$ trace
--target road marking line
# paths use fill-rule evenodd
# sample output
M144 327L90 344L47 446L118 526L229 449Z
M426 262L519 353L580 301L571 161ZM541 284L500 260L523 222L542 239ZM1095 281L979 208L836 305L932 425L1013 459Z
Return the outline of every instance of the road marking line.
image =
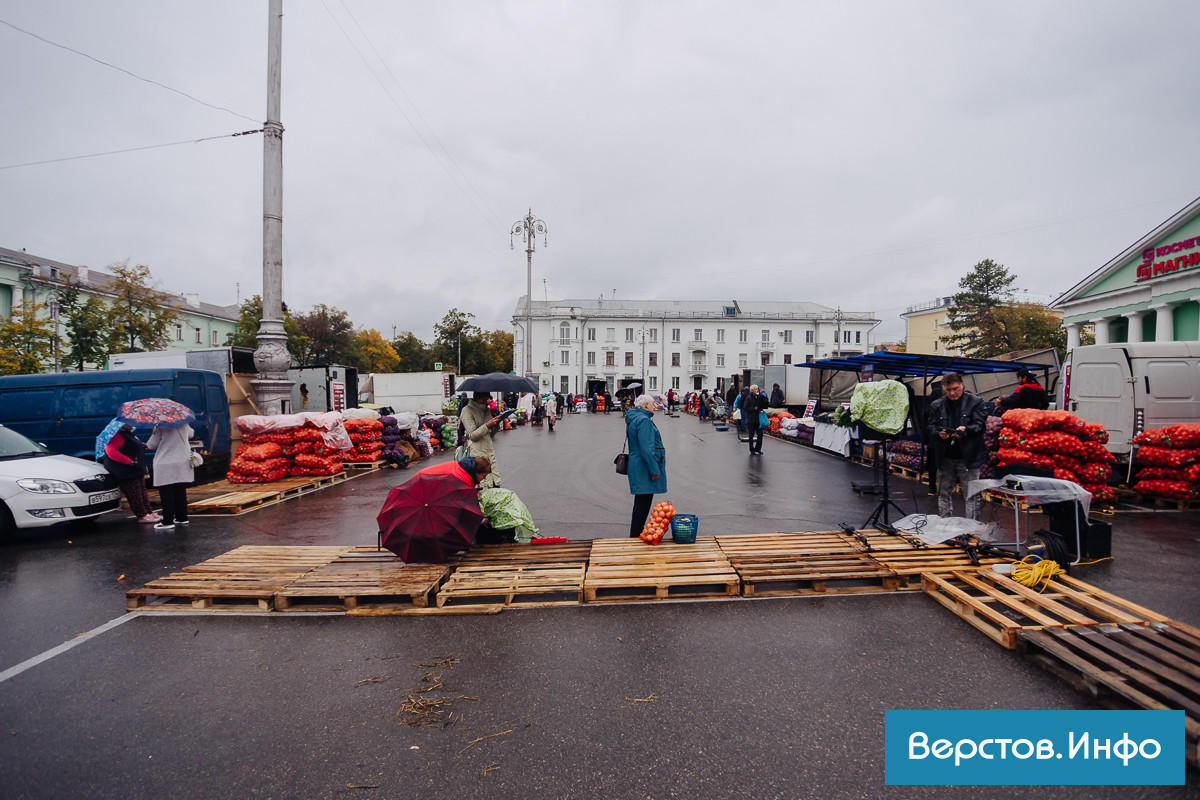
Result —
M71 640L23 662L0 673L0 683L5 681L21 673L77 646L134 618L142 616L142 612L134 611L126 614L76 637Z

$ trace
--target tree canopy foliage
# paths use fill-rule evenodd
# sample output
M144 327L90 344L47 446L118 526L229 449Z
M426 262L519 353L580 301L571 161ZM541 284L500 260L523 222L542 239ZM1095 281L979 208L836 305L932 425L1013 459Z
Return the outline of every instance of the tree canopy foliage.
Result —
M1016 351L1056 348L1061 358L1065 356L1066 333L1058 316L1041 304L1015 301L1013 284L1017 278L1003 266L988 258L976 264L959 282L960 291L952 296L948 314L948 326L952 332L939 338L948 350L959 349L968 357L989 358Z
M110 267L115 279L111 289L114 295L109 308L109 324L113 335L111 352L138 352L158 350L166 346L169 327L179 319L174 309L164 303L164 296L149 286L149 280L151 275L149 267L140 264L130 268L127 263L119 263Z
M53 357L53 321L45 313L45 305L25 302L14 308L11 317L0 320L0 375L35 374L44 372L44 364Z

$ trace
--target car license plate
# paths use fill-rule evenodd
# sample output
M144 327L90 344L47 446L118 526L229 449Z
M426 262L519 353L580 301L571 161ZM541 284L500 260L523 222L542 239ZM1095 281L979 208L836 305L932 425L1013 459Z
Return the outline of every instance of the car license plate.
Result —
M120 497L120 490L118 489L91 495L89 499L89 505L93 505L100 504L116 500Z

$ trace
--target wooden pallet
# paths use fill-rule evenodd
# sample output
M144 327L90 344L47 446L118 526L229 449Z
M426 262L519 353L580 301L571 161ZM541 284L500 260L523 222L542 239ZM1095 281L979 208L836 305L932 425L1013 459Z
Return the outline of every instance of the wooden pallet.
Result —
M688 545L676 544L666 537L660 545L650 545L638 539L600 539L593 542L584 587L586 603L717 597L733 597L739 595L740 579L713 537L698 537L696 543Z
M437 594L438 608L459 608L477 606L506 608L519 606L538 607L561 605L580 605L583 600L584 579L587 568L585 563L560 563L546 562L516 563L494 562L456 567L450 578Z
M379 551L375 546L362 546L348 550L329 563L304 574L276 592L274 600L275 610L283 612L306 611L344 611L348 614L380 615L406 613L429 607L434 594L450 573L451 567L444 564L407 564L389 551Z
M343 467L347 470L363 471L368 470L378 470L388 465L388 462L382 459L370 462L343 462Z
M892 473L907 479L922 483L926 481L927 476L927 472L923 470L914 470L910 468L894 464L888 464Z
M588 563L592 547L592 540L583 540L552 544L522 544L476 545L456 558L454 563L463 566L478 566L488 564L500 564L521 565L535 563L552 563L561 564Z
M895 572L862 554L862 546L851 537L839 532L789 533L717 537L718 544L741 578L743 596L768 596L855 593L899 590L899 583Z
M967 553L962 548L940 545L922 549L910 547L906 550L899 548L880 549L870 553L869 557L891 570L900 577L899 590L919 590L923 588L922 575L926 573L935 574L943 574L974 568ZM980 556L979 561L981 567L1013 560L1005 558Z
M1023 629L1036 630L1107 623L1145 625L1151 622L1164 622L1167 618L1069 576L1061 575L1052 580L1043 592L1023 586L1010 578L986 568L957 570L941 575L927 572L922 575L923 591L1004 647L1014 649L1017 644L1017 632Z
M126 591L127 608L160 611L187 609L242 611L273 611L275 594L308 572L331 561L351 548L347 546L303 546L289 547L267 546L243 546L209 560L147 583L143 588Z
M322 489L348 479L345 471L329 476L312 476L288 478L266 484L229 484L223 481L218 483L232 488L228 491L189 501L189 513L202 514L239 514Z
M1160 710L1185 710L1186 759L1194 766L1200 766L1200 640L1194 629L1170 621L1139 625L1105 625L1039 630L1021 630L1017 632L1019 647L1025 654L1048 671L1105 705Z

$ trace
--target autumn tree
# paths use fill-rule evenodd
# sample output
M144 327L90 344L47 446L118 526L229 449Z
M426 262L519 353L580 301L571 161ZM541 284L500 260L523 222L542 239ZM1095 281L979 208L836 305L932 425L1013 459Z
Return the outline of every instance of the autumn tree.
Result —
M376 329L368 329L356 333L356 348L361 371L376 373L392 373L397 371L400 364L400 358L396 351Z
M480 344L480 329L472 323L474 314L460 312L455 308L450 310L434 328L435 337L431 348L434 361L453 366L456 372L459 361L459 353L462 353L463 374L471 374L472 370L467 368Z
M107 304L98 297L92 295L84 296L75 286L57 292L57 296L65 334L71 344L65 361L81 371L89 364L104 365L114 345L114 338L109 319L110 310Z
M108 323L113 336L111 352L137 352L160 349L166 346L168 339L168 329L178 320L177 313L165 302L167 297L148 286L151 275L150 269L144 265L129 267L127 263L118 263L110 268L115 279L110 289L114 295L108 310Z
M478 361L472 361L473 369L467 370L467 361L464 361L464 374L485 374L491 372L498 372L507 373L513 370L513 361L514 335L511 331L497 330L482 332L479 338Z
M300 352L297 358L300 365L347 363L354 360L355 332L353 324L345 311L318 303L310 312L296 315L296 322L301 339Z
M258 349L257 335L263 315L262 308L262 300L260 295L255 295L242 303L239 310L239 320L232 334L227 335L225 345ZM304 351L304 338L300 332L298 323L286 307L282 311L288 350L294 361L302 364L299 360Z
M9 318L0 320L0 375L37 374L44 372L44 364L53 357L54 322L46 314L46 305L33 303L22 303L14 308Z
M431 371L434 361L431 349L422 341L410 331L404 331L391 342L391 346L397 354L399 361L396 371L406 373Z

